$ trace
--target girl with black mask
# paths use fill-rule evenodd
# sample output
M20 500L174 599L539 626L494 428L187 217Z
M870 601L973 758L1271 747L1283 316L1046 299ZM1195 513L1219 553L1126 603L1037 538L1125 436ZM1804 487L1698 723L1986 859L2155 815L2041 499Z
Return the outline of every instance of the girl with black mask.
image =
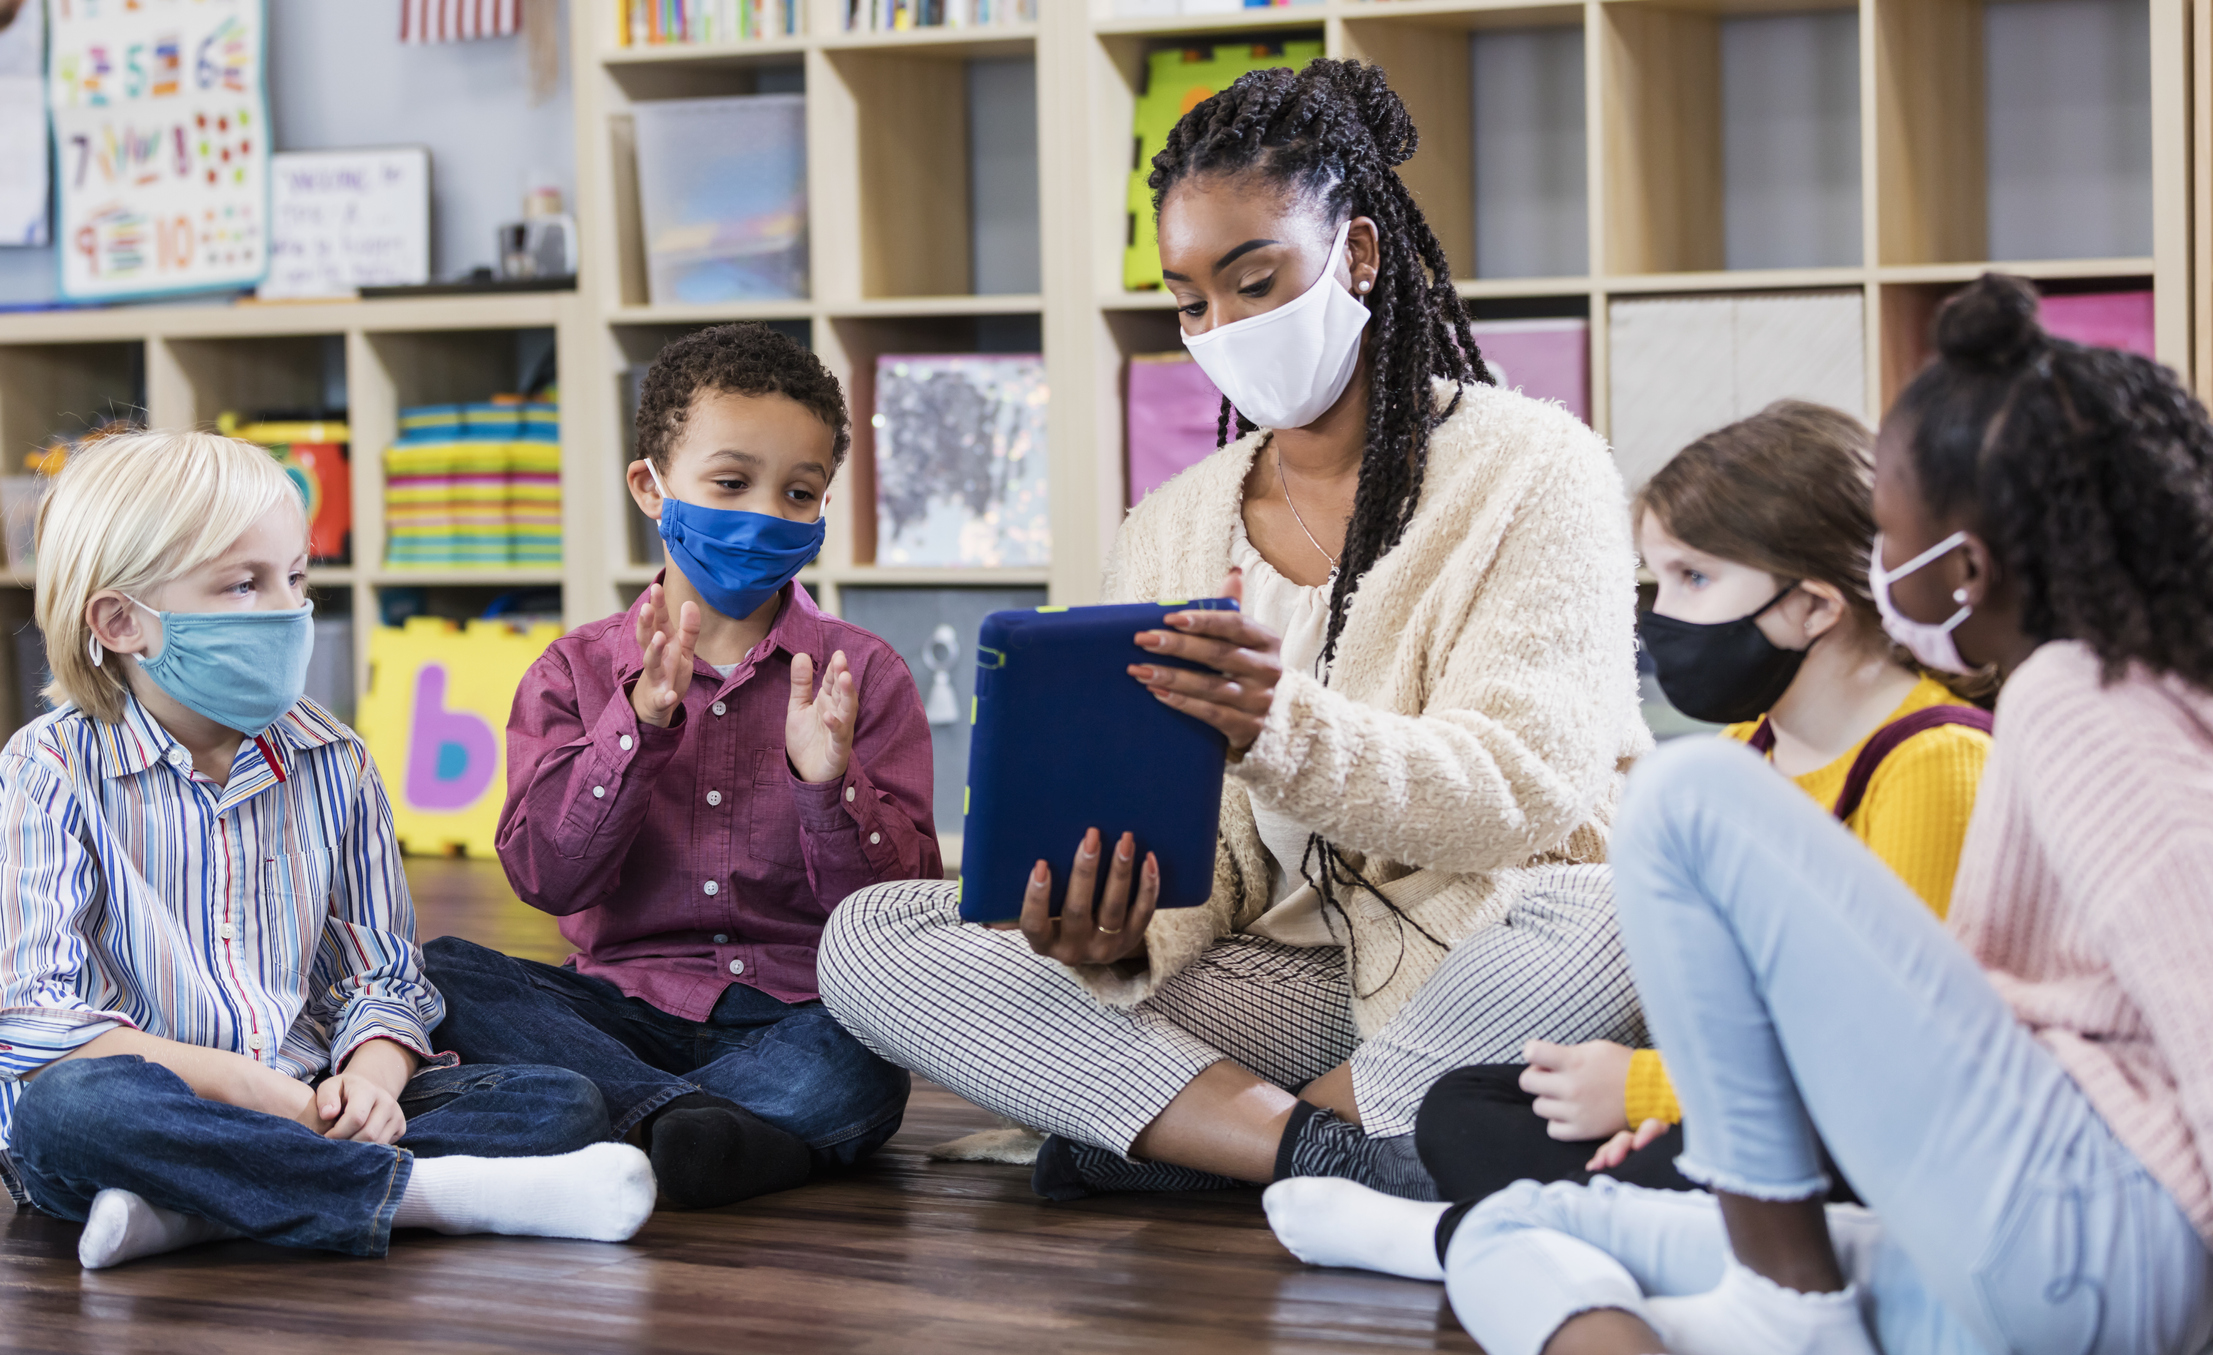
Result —
M1690 444L1638 492L1632 508L1638 547L1658 586L1639 628L1670 702L1689 716L1727 725L1722 736L1748 742L1880 855L1939 917L1943 916L1990 739L1988 714L1961 695L1989 684L1927 673L1888 637L1868 584L1872 518L1872 435L1850 414L1806 402L1784 401ZM1601 1040L1566 1046L1533 1039L1523 1064L1477 1065L1450 1072L1431 1089L1417 1118L1416 1147L1445 1199L1475 1201L1518 1179L1581 1181L1598 1172L1655 1189L1697 1189L1673 1167L1681 1148L1681 1115L1659 1053ZM1425 1274L1437 1265L1426 1243L1404 1249L1409 1266Z

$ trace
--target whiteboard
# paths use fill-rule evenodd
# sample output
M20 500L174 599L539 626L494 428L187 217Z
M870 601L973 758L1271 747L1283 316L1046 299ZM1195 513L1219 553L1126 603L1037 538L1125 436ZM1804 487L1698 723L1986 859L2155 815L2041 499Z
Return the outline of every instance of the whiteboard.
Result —
M430 281L430 159L427 147L284 152L272 156L270 269L257 294L264 300L350 296L361 286L418 285Z
M69 298L95 300L252 285L266 272L268 129L265 71L265 14L260 0L50 0L48 94L56 158L57 236L61 290Z
M12 24L0 29L0 247L45 245L49 243L48 138L44 83L43 5L31 0L19 9Z

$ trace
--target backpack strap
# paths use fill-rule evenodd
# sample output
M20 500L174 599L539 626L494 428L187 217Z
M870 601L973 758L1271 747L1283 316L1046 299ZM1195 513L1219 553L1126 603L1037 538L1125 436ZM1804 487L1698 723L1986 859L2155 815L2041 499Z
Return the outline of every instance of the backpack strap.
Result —
M1764 758L1771 754L1776 742L1776 735L1769 719L1763 715L1757 727L1747 741L1747 747Z
M1847 820L1859 808L1874 773L1884 760L1903 743L1919 733L1945 726L1965 726L1989 734L1994 727L1991 713L1976 707L1951 704L1941 704L1916 710L1885 725L1873 734L1854 761L1832 811L1839 822Z

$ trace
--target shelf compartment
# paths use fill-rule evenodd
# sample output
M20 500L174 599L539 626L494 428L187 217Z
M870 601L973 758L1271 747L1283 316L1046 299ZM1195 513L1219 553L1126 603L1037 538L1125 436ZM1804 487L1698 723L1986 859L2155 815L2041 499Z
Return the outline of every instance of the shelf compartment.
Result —
M22 457L58 437L72 437L116 419L137 423L145 421L147 397L144 342L0 345L0 462L0 474L23 474Z
M1855 8L1834 3L1661 5L1612 0L1601 7L1600 64L1604 129L1605 269L1618 275L1857 265L1862 262L1858 22Z
M335 333L213 338L173 338L156 341L149 353L148 389L151 420L160 427L210 426L225 411L251 417L273 411L318 411L332 416L348 408L349 384L344 335Z
M1383 66L1421 133L1420 151L1398 170L1449 256L1455 277L1512 277L1584 272L1588 266L1588 238L1582 5L1533 4L1411 11L1391 4L1353 7L1344 22L1344 54Z
M1886 411L1933 355L1932 325L1943 302L1969 284L1980 273L1959 277L1884 283L1876 288L1881 340L1882 361L1880 399ZM2153 286L2152 270L2147 259L2136 273L2066 272L2056 268L2036 278L2039 291L2047 298L2094 293L2149 291ZM2153 337L2145 332L2138 347L2149 355ZM2000 271L2019 272L2010 266Z
M856 143L856 152L815 155L810 193L816 218L817 294L845 305L853 300L1012 296L1036 305L1040 253L1034 43L1013 46L956 42L836 44L826 47L809 112L811 137ZM989 302L1002 310L1025 302Z
M1317 27L1327 16L1326 6L1316 0L1310 2L1225 13L1148 17L1111 18L1094 22L1091 30L1100 38L1172 39L1179 45L1194 37L1220 35L1226 40L1249 40L1258 35L1272 35L1288 30Z

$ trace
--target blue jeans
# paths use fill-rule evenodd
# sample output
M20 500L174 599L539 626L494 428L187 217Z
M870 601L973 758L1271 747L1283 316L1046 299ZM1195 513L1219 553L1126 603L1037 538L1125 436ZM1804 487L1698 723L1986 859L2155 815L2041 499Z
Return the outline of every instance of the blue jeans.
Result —
M612 984L565 968L511 957L457 938L444 936L425 945L425 973L446 999L446 1017L432 1038L472 1063L553 1065L580 1072L598 1087L618 1136L677 1096L704 1091L743 1107L810 1145L817 1168L849 1166L865 1158L897 1132L911 1084L907 1073L866 1050L818 1002L787 1004L746 985L730 984L706 1022L691 1022L624 994Z
M327 1139L293 1120L200 1098L176 1073L135 1056L75 1059L50 1065L28 1083L14 1113L10 1158L33 1203L47 1213L82 1222L100 1189L124 1188L165 1209L222 1223L251 1239L287 1246L382 1257L415 1157L556 1155L576 1151L610 1136L604 1106L588 1080L559 1069L540 1067L425 1068L417 1073L398 1099L409 1125L396 1147Z
M1686 740L1657 754L1633 775L1612 844L1621 926L1648 1018L1685 1112L1684 1175L1717 1189L1765 1200L1805 1199L1825 1191L1821 1143L1873 1212L1831 1207L1847 1269L1868 1288L1875 1332L1890 1352L2014 1351L2053 1355L2195 1353L2213 1332L2213 1261L2177 1203L2115 1136L2053 1056L2021 1025L1976 964L1881 861L1749 752L1719 740ZM1728 1246L1711 1202L1602 1183L1590 1187L1517 1185L1474 1209L1450 1245L1447 1264L1456 1311L1491 1355L1535 1351L1568 1315L1597 1306L1633 1307L1637 1294L1699 1293L1719 1280Z

